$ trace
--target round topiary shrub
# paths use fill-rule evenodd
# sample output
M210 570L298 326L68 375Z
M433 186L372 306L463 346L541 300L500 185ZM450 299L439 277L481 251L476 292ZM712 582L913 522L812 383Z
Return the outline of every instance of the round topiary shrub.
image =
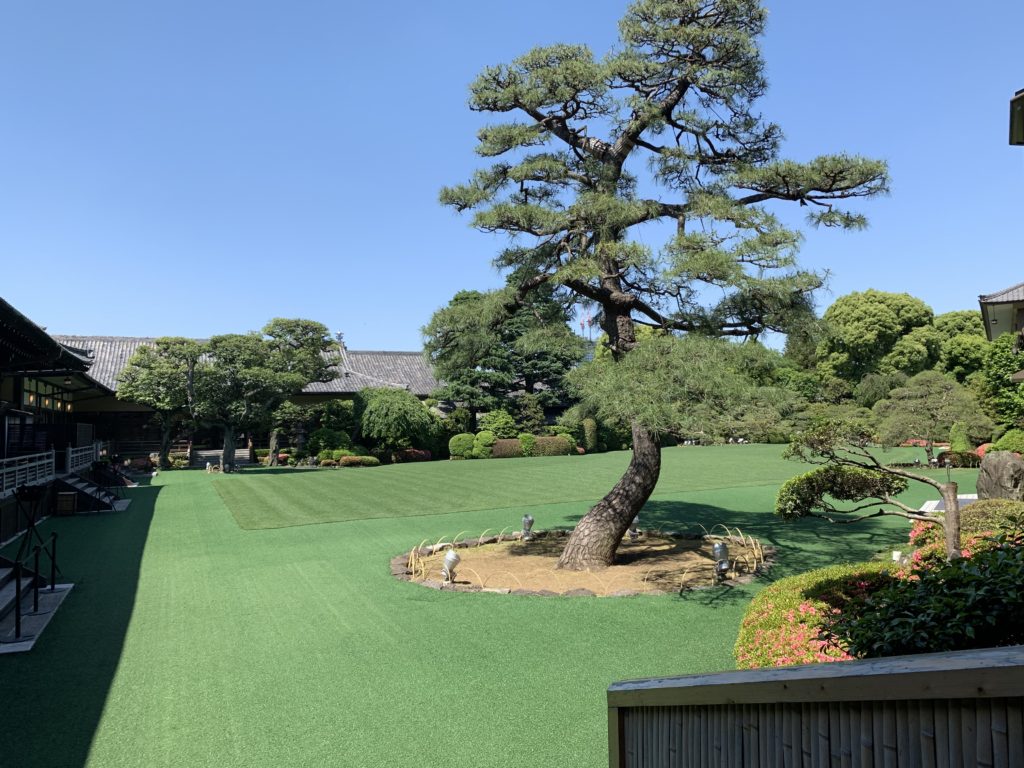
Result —
M568 455L575 452L575 447L566 435L553 435L555 436L537 437L535 443L534 454L540 456L561 456Z
M460 433L453 436L449 441L449 450L450 456L465 459L472 458L474 443L474 435L469 433Z
M528 457L536 455L536 442L537 438L532 434L528 433L521 433L518 437L521 447L522 455Z
M961 532L974 534L997 531L1013 524L1016 518L1024 518L1024 502L1005 499L983 499L971 503L961 508Z
M754 668L847 660L852 657L839 647L827 643L819 637L826 618L841 610L852 600L868 593L890 578L885 571L887 563L874 562L832 566L781 579L760 592L752 601L744 616L734 650L738 668Z
M991 451L1007 451L1015 453L1024 454L1024 430L1020 429L1010 429L996 442L990 448Z
M488 430L483 430L475 435L472 453L474 458L490 458L492 454L492 448L497 439L496 435L492 432Z
M319 462L319 466L325 468L336 467L338 466L338 462L332 459L326 459Z

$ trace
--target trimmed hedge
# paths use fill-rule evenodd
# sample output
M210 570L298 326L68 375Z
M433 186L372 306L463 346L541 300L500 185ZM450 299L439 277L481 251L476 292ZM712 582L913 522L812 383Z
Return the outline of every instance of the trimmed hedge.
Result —
M865 595L890 578L887 574L885 561L831 566L782 579L769 586L756 595L745 613L734 649L738 668L754 668L847 660L852 657L841 649L822 640L820 634L824 620L852 600Z
M957 451L947 450L939 453L936 457L939 466L948 466L952 468L976 468L980 466L981 458L974 451Z
M597 451L598 441L598 425L595 419L591 418L584 418L581 423L583 434L583 446L589 454Z
M337 467L339 463L335 460L331 459L327 459L319 461L319 466L324 468L329 467Z
M340 459L338 465L342 467L374 467L379 466L381 462L377 458L370 456L345 456Z
M534 450L534 455L541 456L554 456L569 455L575 452L575 446L565 434L545 437L537 437Z
M449 441L449 452L451 457L467 459L472 458L474 442L474 435L469 433L460 433L453 436Z
M529 433L521 433L518 437L520 443L522 456L529 457L536 455L536 436Z
M403 463L429 461L433 458L431 451L425 449L409 448L394 451L392 455L394 463Z
M491 449L491 456L494 458L515 458L524 456L523 447L520 439L516 438L510 439L497 439Z

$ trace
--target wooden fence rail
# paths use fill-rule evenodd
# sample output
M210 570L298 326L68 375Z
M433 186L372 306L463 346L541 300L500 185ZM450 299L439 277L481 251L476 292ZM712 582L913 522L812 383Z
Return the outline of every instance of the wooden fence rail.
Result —
M55 455L53 450L47 452L0 460L0 498L13 493L16 488L22 485L32 485L50 481L55 477Z
M608 690L610 767L615 768L679 768L751 766L756 768L909 766L1024 768L1024 646L1005 648L671 678L615 683Z

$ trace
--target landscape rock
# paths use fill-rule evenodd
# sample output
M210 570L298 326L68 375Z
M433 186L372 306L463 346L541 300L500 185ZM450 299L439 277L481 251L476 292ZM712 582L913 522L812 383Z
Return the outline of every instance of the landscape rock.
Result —
M1017 501L1024 501L1024 461L1015 454L1007 451L987 452L982 461L977 482L978 499L1007 499Z

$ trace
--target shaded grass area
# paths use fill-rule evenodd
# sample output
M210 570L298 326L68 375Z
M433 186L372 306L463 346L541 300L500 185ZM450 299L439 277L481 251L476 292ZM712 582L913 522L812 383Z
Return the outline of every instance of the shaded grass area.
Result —
M518 525L527 498L538 527L570 526L607 487L597 485L629 457L614 455L556 460L521 482L520 492L500 494L496 481L466 501L449 485L452 507L486 502L487 508L398 518L402 498L416 498L408 472L426 499L437 494L424 471L436 468L443 483L447 464L407 465L379 470L280 474L275 503L301 508L319 483L378 482L368 500L392 516L356 518L344 524L243 530L223 502L224 488L263 487L265 472L217 479L200 472L163 473L125 514L53 520L67 554L65 571L78 585L32 654L0 658L0 679L23 705L9 710L0 724L3 764L23 766L450 766L595 766L606 764L606 688L618 679L727 670L741 615L759 584L691 593L684 597L552 598L440 593L391 578L387 560L423 540ZM905 539L905 521L875 520L841 529L818 521L782 525L769 512L779 481L803 468L779 460L777 448L728 445L717 449L666 450L666 479L643 513L648 524L679 528L727 523L779 546L780 562L772 577L832 562L861 559ZM540 460L451 463L477 473L547 462ZM710 470L749 450L751 460L711 478ZM576 489L582 499L558 495L558 489Z

